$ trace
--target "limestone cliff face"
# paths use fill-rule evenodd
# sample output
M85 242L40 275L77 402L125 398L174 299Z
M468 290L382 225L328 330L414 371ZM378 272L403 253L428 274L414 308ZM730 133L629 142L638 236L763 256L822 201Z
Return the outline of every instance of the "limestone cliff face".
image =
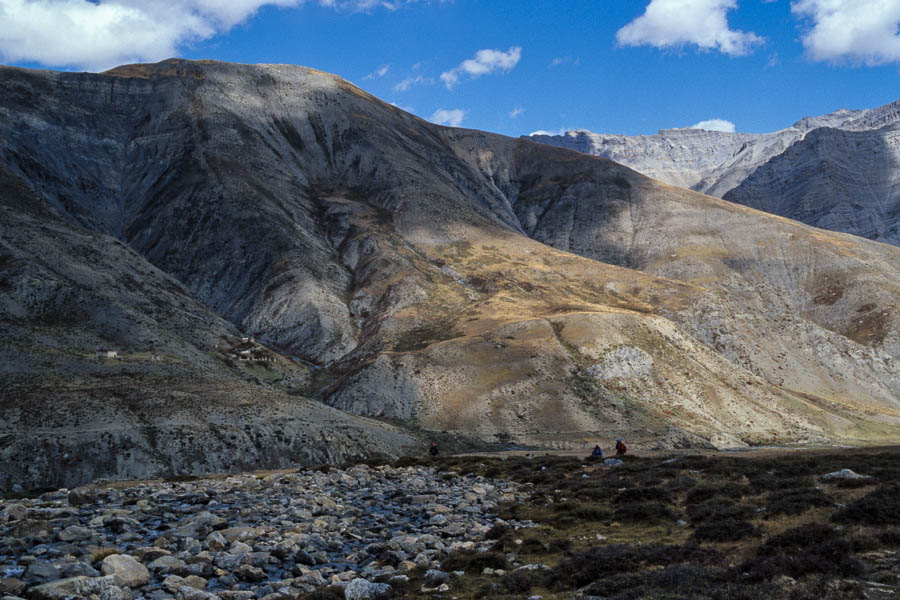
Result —
M658 445L844 440L870 442L896 438L900 421L900 337L897 316L900 281L900 249L850 236L830 233L649 179L615 162L525 140L429 124L378 100L335 76L300 67L176 61L128 66L98 75L0 69L0 167L23 193L2 192L9 216L3 235L28 218L33 224L21 230L33 249L16 255L17 263L36 271L45 247L61 257L58 272L126 271L137 281L114 279L104 297L91 282L71 292L72 303L94 297L100 313L115 305L129 285L152 297L169 281L178 291L162 303L187 301L206 321L152 310L138 299L125 303L150 332L136 337L142 348L170 327L172 352L183 356L178 387L197 405L248 401L257 387L286 400L279 388L312 395L344 411L485 440L559 444L601 439L618 432ZM209 348L210 340L243 334L308 362L296 379L282 356L276 370L241 371ZM80 351L58 341L71 332L69 325L44 332L36 310L3 322L58 349L33 370L49 378ZM333 423L395 453L410 438L347 415ZM211 423L248 417L219 410L178 413L208 441ZM146 371L155 390L166 376L138 360L115 379L122 398ZM86 267L74 231L119 249ZM100 340L133 318L111 311L90 330ZM12 197L24 198L66 235L54 235ZM120 403L113 412L131 424L163 409L148 400L137 421ZM22 284L4 288L10 306L25 303ZM74 383L66 402L87 393L94 380ZM349 438L341 434L328 451L344 457ZM220 379L236 388L217 402ZM24 381L20 395L40 389Z
M894 131L900 123L900 105L899 101L875 109L855 111L843 110L819 117L806 117L788 128L776 132L760 134L732 133L687 129L664 130L649 136L630 136L599 134L584 130L571 131L561 136L530 136L533 140L612 159L660 181L740 203L819 227L846 232L897 245L900 241L895 232L900 195L889 183L898 180L898 148ZM851 132L852 146L840 146L840 135L828 130ZM813 197L821 199L824 208L811 212L808 205ZM851 206L855 212L849 219L842 218ZM832 180L838 182L838 190L830 190ZM835 146L830 150L822 150L822 145ZM823 217L830 212L833 218Z
M900 245L900 123L895 123L874 131L847 131L825 128L817 129L760 167L739 185L724 195L725 199L776 214L785 215L816 227L850 233L894 245Z

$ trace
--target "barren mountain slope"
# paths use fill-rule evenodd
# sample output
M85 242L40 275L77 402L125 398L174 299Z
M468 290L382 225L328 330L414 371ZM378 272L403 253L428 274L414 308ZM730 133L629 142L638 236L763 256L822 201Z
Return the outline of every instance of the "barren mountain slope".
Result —
M49 212L31 192L7 171L0 169L0 329L3 340L0 403L0 490L8 490L14 483L25 487L72 486L100 477L145 477L334 462L377 454L397 455L416 442L398 429L342 413L310 400L249 383L244 380L271 376L303 380L306 371L281 358L261 369L228 361L215 347L236 336L236 328L189 296L182 286L114 238L75 227ZM94 357L97 347L118 349L121 359L101 360Z
M895 190L882 193L880 183L897 181L900 170L897 163L898 148L895 131L900 123L900 105L900 101L874 109L857 111L840 110L820 117L808 117L783 130L761 134L733 133L688 129L662 130L657 135L631 136L596 134L583 129L556 136L530 136L534 140L616 160L648 176L670 184L725 198L819 227L846 232L897 245L900 241L896 234L884 234L896 230L896 216L900 202ZM814 198L816 204L833 180L838 179L839 191L825 193L824 208L812 210L809 205ZM847 220L837 215L851 204L856 212ZM831 136L838 140L853 139L853 145L843 147L840 142L822 142ZM858 133L842 137L829 129ZM833 151L823 154L822 145L830 145ZM821 218L831 210L837 218Z
M897 317L900 249L838 234L831 234L702 195L661 185L613 162L523 140L434 126L379 101L337 77L300 67L168 61L159 64L126 66L101 75L51 73L7 69L0 71L0 161L59 214L82 226L114 234L242 331L323 366L321 397L335 407L490 439L560 443L596 439L624 431L665 444L896 439L900 422L900 347Z

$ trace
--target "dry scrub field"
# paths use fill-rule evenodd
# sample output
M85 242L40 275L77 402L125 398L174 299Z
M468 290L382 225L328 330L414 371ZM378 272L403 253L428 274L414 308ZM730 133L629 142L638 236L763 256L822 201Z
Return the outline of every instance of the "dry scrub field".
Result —
M440 457L435 461L446 479L466 472L530 483L534 489L531 502L499 506L499 518L532 519L539 527L515 531L499 524L485 535L493 541L492 551L480 553L454 552L442 563L442 570L466 573L451 580L451 589L439 597L474 598L525 598L539 594L544 600L579 597L622 599L803 599L896 598L900 576L900 448L796 452L765 451L738 455L718 453L626 457L621 467L607 467L599 460L557 455L492 457L482 456ZM395 587L398 597L433 597L423 592L424 572L413 571L406 591ZM821 475L847 468L872 478L822 482ZM338 589L322 588L313 597L337 597ZM405 464L433 461L403 459ZM521 565L542 565L522 570Z

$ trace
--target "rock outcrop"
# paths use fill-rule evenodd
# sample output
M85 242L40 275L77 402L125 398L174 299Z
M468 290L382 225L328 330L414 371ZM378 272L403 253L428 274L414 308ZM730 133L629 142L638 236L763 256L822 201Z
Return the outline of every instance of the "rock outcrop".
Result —
M339 460L368 452L398 453L413 440L399 429L351 416L347 412L486 441L562 445L626 434L637 443L737 445L768 442L882 441L896 438L900 420L899 248L809 227L698 193L661 184L614 162L535 142L430 124L384 103L333 75L299 67L171 60L88 75L0 68L0 160L4 253L0 302L19 311L1 322L13 345L5 370L14 386L3 386L5 457L16 455L4 485L37 481L68 450L92 457L78 476L53 475L58 486L110 471L137 477L137 464L162 473L240 468L297 460ZM274 362L257 364L223 353L220 342L253 336ZM85 358L86 347L131 343L121 363ZM94 316L67 322L72 306ZM29 472L19 458L39 456Z

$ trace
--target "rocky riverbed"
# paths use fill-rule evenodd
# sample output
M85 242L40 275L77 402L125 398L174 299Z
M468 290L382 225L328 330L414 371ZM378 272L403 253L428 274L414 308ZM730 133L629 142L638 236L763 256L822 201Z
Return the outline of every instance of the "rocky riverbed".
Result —
M347 598L377 597L392 582L404 582L404 573L419 568L431 569L426 576L427 585L444 590L452 574L438 571L439 562L455 549L482 549L484 532L501 521L490 515L498 503L520 501L528 494L523 484L444 472L425 466L403 467L358 465L344 470L332 469L240 475L184 481L159 481L57 490L35 498L0 501L0 597L44 600L80 597L107 599L204 599L242 600L293 597L327 585L344 585ZM506 523L516 528L532 525L525 521Z

